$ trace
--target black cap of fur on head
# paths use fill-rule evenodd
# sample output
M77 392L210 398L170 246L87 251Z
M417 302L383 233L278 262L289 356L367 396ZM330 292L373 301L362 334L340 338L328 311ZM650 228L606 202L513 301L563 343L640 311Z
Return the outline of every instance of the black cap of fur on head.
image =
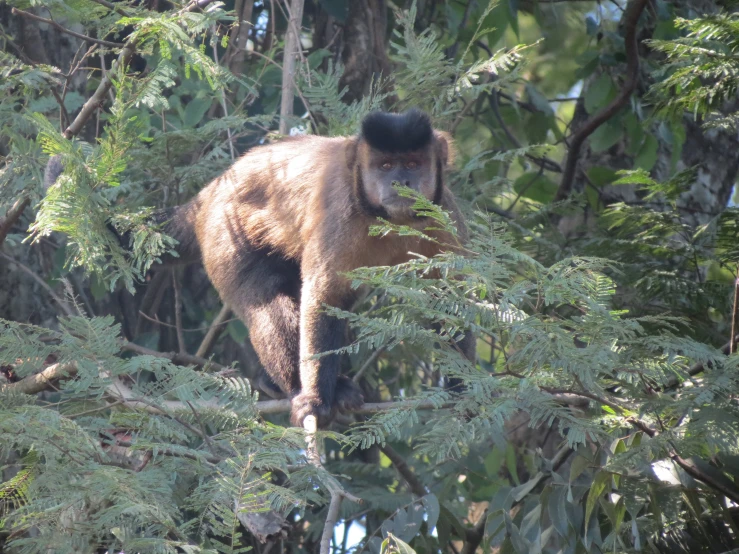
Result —
M430 118L426 113L416 109L411 109L403 113L397 114L382 112L373 112L366 116L362 122L362 138L374 149L385 152L407 152L422 149L430 144L433 134Z

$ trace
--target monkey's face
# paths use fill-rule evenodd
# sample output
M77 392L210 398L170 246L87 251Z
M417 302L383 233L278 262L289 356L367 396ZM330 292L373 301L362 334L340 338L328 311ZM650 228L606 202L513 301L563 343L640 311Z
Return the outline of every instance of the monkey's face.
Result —
M362 169L364 190L367 199L372 206L384 210L391 220L397 221L406 220L413 217L412 207L414 200L399 195L394 185L401 185L420 193L430 200L434 199L436 192L436 180L433 159L426 150L412 152L394 153L371 151Z

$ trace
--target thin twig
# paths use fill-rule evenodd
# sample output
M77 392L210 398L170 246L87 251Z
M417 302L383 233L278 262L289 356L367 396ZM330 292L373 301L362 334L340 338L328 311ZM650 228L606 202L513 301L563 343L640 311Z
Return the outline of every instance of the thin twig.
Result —
M627 103L638 82L639 60L637 33L637 24L642 13L649 0L629 0L623 15L625 34L625 52L627 60L626 79L617 96L603 109L588 119L578 130L569 142L569 149L560 184L554 198L555 202L565 200L570 194L573 184L580 152L585 141L591 134L612 117Z
M7 236L12 228L21 216L26 207L30 204L30 198L24 196L24 197L19 198L7 212L5 218L0 221L0 247L3 244Z
M1 257L14 264L34 279L41 287L45 289L52 298L62 309L67 316L73 316L77 315L73 309L57 295L51 287L39 276L32 270L25 265L2 252L0 252L0 257Z
M408 485L412 493L420 498L428 494L428 490L407 464L406 460L395 451L387 442L385 445L379 448L388 458L397 472L401 475Z
M75 362L53 364L47 367L39 373L28 376L14 383L7 384L0 386L0 391L8 391L12 390L24 394L34 394L46 390L52 386L53 382L65 376L72 377L77 373L77 366Z
M177 272L174 268L172 271L172 277L174 293L175 313L175 323L179 354L186 354L185 340L184 337L182 321L182 310L180 285L177 274Z
M131 15L125 10L105 0L93 0L93 1L114 11L125 17L130 17Z
M166 358L177 364L186 365L195 365L201 367L208 367L219 371L225 371L229 369L225 366L204 358L184 353L166 352L160 352L143 347L125 340L121 340L119 345L125 350L137 353L141 355L148 355L158 357Z
M166 456L186 458L197 461L201 461L204 460L212 464L217 464L223 460L223 458L216 456L203 453L199 455L193 454L189 452L183 452L162 446L158 445L147 445L147 450L156 450L157 454L168 455ZM136 448L136 443L129 441L120 439L116 439L115 442L111 442L110 445L120 446L126 448Z
M365 362L353 377L352 382L357 383L364 373L377 358L386 350L387 346L383 345L374 351L372 354Z
M50 25L60 31L80 39L84 41L105 46L109 48L120 48L124 46L122 43L117 43L103 40L84 35L71 30L52 20L15 8L11 8L11 14L21 16Z
M731 332L730 337L736 337L735 326L737 314L737 303L739 295L739 264L735 273L734 294L733 305L731 319ZM733 354L734 348L734 341L730 339L729 344L729 355Z
M220 333L222 332L224 325L228 320L231 310L229 304L224 304L219 313L213 321L197 350L195 356L200 357L204 357L208 352Z
M725 496L734 502L739 504L739 492L726 486L721 482L716 480L711 476L705 473L691 461L685 459L678 455L674 445L670 443L672 450L668 455L671 459L691 476L703 482L711 488ZM658 432L642 421L636 418L629 418L628 421L635 427L639 429L649 436L653 438L657 436Z

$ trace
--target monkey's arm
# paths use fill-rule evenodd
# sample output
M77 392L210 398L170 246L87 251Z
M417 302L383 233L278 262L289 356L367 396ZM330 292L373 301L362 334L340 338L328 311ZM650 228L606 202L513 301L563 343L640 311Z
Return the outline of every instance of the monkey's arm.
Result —
M363 403L361 392L348 378L339 375L341 357L337 353L314 358L316 354L341 348L345 340L346 322L330 315L325 312L324 304L343 309L350 308L353 296L348 280L340 276L325 259L304 270L305 278L301 292L300 345L300 371L301 393L292 399L292 423L300 426L307 415L316 415L319 426L324 426L330 422L338 409L350 411L359 408Z

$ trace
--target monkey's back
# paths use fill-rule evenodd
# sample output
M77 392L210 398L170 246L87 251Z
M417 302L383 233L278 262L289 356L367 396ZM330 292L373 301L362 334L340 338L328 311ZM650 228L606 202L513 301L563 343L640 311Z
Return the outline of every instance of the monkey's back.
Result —
M230 168L201 191L195 201L198 205L196 231L206 267L224 264L229 256L234 256L246 249L261 248L291 259L300 260L303 248L325 215L328 202L333 202L342 194L334 189L344 186L350 187L345 163L336 163L338 159L343 160L347 138L331 138L311 136L286 138L274 144L257 147L246 153ZM337 167L343 169L343 175L336 175Z

